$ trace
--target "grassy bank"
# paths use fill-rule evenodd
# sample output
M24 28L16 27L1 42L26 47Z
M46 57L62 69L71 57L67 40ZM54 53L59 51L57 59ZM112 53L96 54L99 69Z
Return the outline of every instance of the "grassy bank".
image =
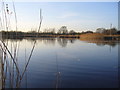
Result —
M80 35L80 39L83 40L89 40L93 41L98 40L120 40L120 35L107 35L98 33L95 33L91 34L84 34Z

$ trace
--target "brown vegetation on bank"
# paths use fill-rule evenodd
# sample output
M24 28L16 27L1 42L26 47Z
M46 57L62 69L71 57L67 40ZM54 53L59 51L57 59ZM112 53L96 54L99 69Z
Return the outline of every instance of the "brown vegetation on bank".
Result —
M96 33L89 33L87 34L82 34L80 35L80 39L85 40L83 39L88 40L101 39L104 39L104 34Z
M107 35L99 33L89 33L87 34L81 34L80 36L80 40L88 40L92 41L101 40L120 40L120 35Z

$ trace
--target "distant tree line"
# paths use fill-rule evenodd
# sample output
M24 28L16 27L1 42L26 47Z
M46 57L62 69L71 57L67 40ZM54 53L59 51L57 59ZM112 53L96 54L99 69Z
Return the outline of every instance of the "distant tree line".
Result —
M69 35L67 34L72 35L80 34L80 33L73 30L68 31L67 27L65 26L63 26L59 29L58 29L57 33L55 29L55 28L44 29L44 31L40 33L45 34L49 34L62 35Z
M62 26L58 31L57 29L57 33L55 29L55 28L44 29L44 30L38 33L37 34L37 30L33 30L28 32L23 32L19 31L15 32L17 31L7 31L9 32L5 31L1 31L0 33L2 33L2 36L5 37L10 38L8 37L12 38L13 36L13 38L17 36L18 37L35 37L36 35L40 36L44 35L43 36L47 35L45 36L54 35L77 35L91 33L99 33L109 35L113 35L120 34L120 31L116 31L118 30L115 28L108 29L102 28L100 28L96 29L96 32L90 31L91 30L85 31L80 32L82 33L78 32L77 32L73 30L69 30L69 32L66 26Z
M73 30L68 31L66 26L62 26L56 33L55 28L44 29L44 30L38 33L37 30L33 29L32 30L27 32L17 31L18 32L14 31L1 31L0 33L2 33L2 37L9 38L13 38L18 37L16 38L30 37L36 37L37 34L39 37L48 37L52 35L78 35L81 33L77 32L76 32Z
M120 34L120 30L119 32L116 28L104 29L106 28L98 28L96 31L96 33L99 33L109 35L113 35Z

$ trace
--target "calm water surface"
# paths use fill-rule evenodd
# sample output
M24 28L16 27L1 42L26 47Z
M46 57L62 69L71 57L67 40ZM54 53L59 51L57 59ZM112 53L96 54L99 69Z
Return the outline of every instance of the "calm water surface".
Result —
M58 39L52 38L54 39L49 39L45 38L47 39L38 39L32 56L27 69L24 76L24 79L22 80L21 87L28 88L55 88L57 82L57 87L62 88L113 88L118 87L118 43L103 43L105 42L97 43L90 43L76 39ZM24 65L25 67L26 60L27 60L34 42L34 40L30 39L25 39L21 40L18 40L19 44L19 52L18 57L19 67L22 72ZM9 49L11 48L10 44L15 42L15 40L10 40L8 41L9 45ZM56 74L57 75L59 76L57 78ZM59 74L56 73L59 72Z

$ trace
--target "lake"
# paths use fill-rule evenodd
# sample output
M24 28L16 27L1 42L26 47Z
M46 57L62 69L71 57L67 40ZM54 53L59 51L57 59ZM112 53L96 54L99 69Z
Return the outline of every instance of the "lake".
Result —
M107 41L103 41L99 42L99 41L95 42L83 41L79 39L71 39L63 38L65 39L55 38L40 38L36 40L36 42L35 47L33 53L26 70L20 86L22 88L118 88L118 47L120 44L117 42ZM13 51L12 48L16 42L16 40L19 46L19 50L17 58L18 61L18 65L20 69L20 72L22 72L28 59L29 55L34 43L34 39L25 39L19 40L9 39L8 42L8 46L9 50ZM9 78L9 74L6 80L6 87L10 87Z

